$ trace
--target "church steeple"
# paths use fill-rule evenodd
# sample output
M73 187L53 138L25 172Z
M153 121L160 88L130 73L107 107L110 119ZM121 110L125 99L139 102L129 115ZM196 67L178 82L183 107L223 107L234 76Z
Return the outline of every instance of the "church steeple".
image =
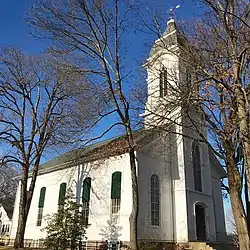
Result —
M146 67L148 74L147 82L148 90L148 95L147 102L145 106L145 111L144 115L145 119L145 127L150 127L150 125L161 124L161 122L158 122L164 111L164 103L168 100L174 96L170 89L180 81L180 62L179 53L180 49L184 42L184 38L181 34L173 18L172 18L167 22L167 26L165 31L160 38L156 40L150 52L149 59L148 57L147 62L144 66Z
M171 33L177 30L176 24L174 18L172 18L167 22L167 26L165 31L163 35L163 36Z
M172 49L176 46L183 46L186 40L184 36L181 33L173 17L167 22L167 26L166 29L163 34L160 38L156 40L152 48L150 53L150 57L155 55L155 54L163 49Z

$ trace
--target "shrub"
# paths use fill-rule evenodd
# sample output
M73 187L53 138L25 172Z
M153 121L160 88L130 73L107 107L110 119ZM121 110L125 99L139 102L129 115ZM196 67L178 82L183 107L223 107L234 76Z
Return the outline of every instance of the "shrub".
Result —
M86 222L83 217L81 211L81 205L77 204L73 196L71 191L66 197L63 204L59 205L58 212L47 218L47 225L44 229L47 233L47 237L45 240L45 245L48 249L53 250L62 250L69 249L74 250L78 249L81 242L85 237L86 229Z

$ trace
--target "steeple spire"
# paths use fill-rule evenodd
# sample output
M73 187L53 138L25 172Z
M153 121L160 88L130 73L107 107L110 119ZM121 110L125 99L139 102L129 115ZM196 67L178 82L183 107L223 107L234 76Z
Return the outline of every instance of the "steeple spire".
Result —
M181 8L180 7L180 5L177 5L174 7L171 6L169 10L170 16L170 20L173 19L174 19L174 13L175 9Z
M167 26L165 31L162 36L162 37L155 41L155 43L152 48L150 53L150 57L153 56L159 52L164 50L165 49L170 49L174 47L178 47L184 45L186 39L185 38L181 33L176 24L175 20L172 18L167 22Z

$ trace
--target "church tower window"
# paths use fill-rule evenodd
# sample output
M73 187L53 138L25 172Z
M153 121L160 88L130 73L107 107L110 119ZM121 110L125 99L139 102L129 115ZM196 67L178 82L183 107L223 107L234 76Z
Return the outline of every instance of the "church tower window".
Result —
M194 188L197 192L198 191L202 192L202 181L201 168L200 155L200 151L198 145L194 143L192 149L192 156L193 166L194 184Z
M153 174L150 181L151 181L151 224L155 226L159 226L160 216L160 185L159 178L157 175Z
M40 194L38 206L38 211L37 222L37 226L41 226L42 222L43 213L44 203L46 191L46 187L42 187L40 190Z
M186 82L188 86L191 84L192 79L191 75L189 71L186 71Z
M82 197L82 209L83 219L85 224L88 225L89 213L89 205L90 199L91 183L91 179L90 177L86 177L83 182Z
M120 210L121 196L121 177L122 173L118 171L112 174L111 192L111 213L112 215L116 215L118 214Z
M59 209L62 208L63 208L66 194L66 190L67 184L65 183L61 183L60 186L59 192L58 203Z
M163 97L167 95L167 79L168 81L167 76L168 78L167 70L165 69L163 69L160 74L160 84L159 82L160 90L160 97Z

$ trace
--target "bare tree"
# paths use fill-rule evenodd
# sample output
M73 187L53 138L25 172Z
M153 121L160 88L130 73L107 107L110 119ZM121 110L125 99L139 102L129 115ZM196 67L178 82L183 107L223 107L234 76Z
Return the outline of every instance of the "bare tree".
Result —
M138 249L137 244L137 228L138 206L138 188L136 171L135 143L132 129L129 99L126 90L127 81L131 69L127 70L124 63L124 54L122 51L124 47L123 40L128 33L128 29L131 29L133 20L132 11L133 5L128 1L121 1L117 0L111 1L99 1L91 0L87 1L79 0L62 1L39 1L32 10L29 20L31 24L52 39L58 52L71 54L78 58L75 62L79 68L84 69L89 73L101 89L106 93L106 97L110 102L110 111L103 116L114 115L118 118L107 130L111 129L115 126L119 125L123 127L125 131L129 152L131 170L132 192L132 197L133 203L130 218L130 247L134 250ZM81 64L81 60L89 64Z
M246 131L246 125L249 130L249 113L247 97L248 88L249 48L249 33L250 29L249 22L249 16L250 12L249 5L244 1L223 1L205 1L210 10L206 18L203 18L202 23L196 25L196 35L195 40L198 62L195 67L197 78L203 81L200 85L200 97L207 126L214 136L215 140L220 148L219 152L224 156L223 158L228 174L228 188L234 217L239 239L239 244L241 249L249 249L250 245L246 211L245 211L242 200L242 190L245 169L247 174L249 174L248 165L244 170L244 163L239 165L237 160L239 149L243 144L245 161L248 162L248 154L249 132Z
M182 126L187 133L183 135L208 144L215 154L223 163L228 175L228 186L223 185L229 193L236 227L239 239L240 249L249 249L250 245L246 213L242 199L242 190L245 170L248 177L249 175L248 163L246 169L240 158L242 145L244 150L243 154L246 162L248 161L249 125L249 47L249 36L250 32L249 19L250 12L249 5L246 1L233 1L203 0L209 10L196 21L192 20L192 24L186 26L185 32L177 29L177 35L174 40L178 46L177 50L170 49L169 40L165 40L163 34L159 28L160 21L155 18L155 25L146 27L158 35L159 39L154 48L157 51L161 51L154 60L160 59L167 53L171 53L179 58L180 66L179 71L168 69L168 92L154 108L146 106L147 115L153 117L149 120L149 125L153 126L161 124L163 129L169 131L171 124ZM157 85L157 89L152 90L152 97L159 90ZM149 60L146 66L152 67ZM161 74L158 71L157 78ZM198 133L199 137L193 135ZM249 177L247 181L249 186Z
M15 248L23 247L23 242L27 218L29 211L38 172L38 168L46 148L59 141L59 143L68 142L75 139L77 135L84 133L84 130L94 118L94 112L90 116L88 111L92 106L89 91L92 90L84 77L79 75L69 64L60 62L53 57L49 55L38 57L31 57L16 49L9 48L2 51L0 59L0 109L1 113L0 118L0 141L5 147L5 153L1 158L1 165L14 164L21 168L20 185L20 195L18 225L15 242ZM88 98L89 104L85 111L79 100L80 98L86 104L86 98ZM81 112L76 116L75 108L79 105L82 107ZM76 130L76 124L81 124L82 129Z

